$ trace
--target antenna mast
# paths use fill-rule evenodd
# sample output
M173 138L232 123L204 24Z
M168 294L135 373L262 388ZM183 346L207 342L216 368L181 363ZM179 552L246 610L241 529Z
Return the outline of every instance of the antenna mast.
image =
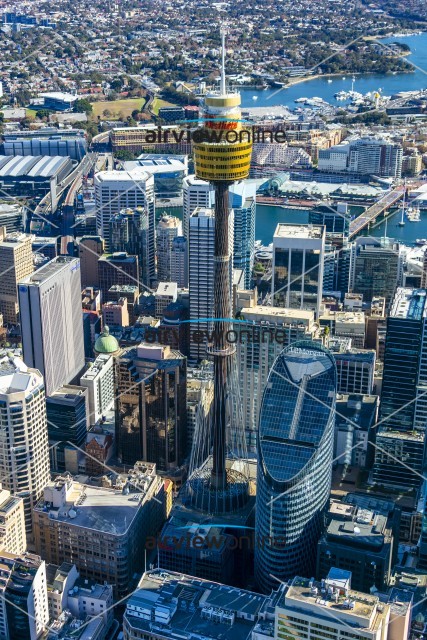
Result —
M222 28L220 32L221 38L222 60L221 66L221 70L220 91L221 95L225 95L226 93L226 88L225 65L225 41L226 31Z

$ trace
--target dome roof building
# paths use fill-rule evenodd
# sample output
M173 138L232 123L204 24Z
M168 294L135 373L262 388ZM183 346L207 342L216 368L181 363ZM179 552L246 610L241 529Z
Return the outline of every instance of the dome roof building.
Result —
M104 329L97 339L94 346L95 355L104 354L116 355L120 352L120 348L119 344L117 340L114 336L110 334L109 327L105 325Z

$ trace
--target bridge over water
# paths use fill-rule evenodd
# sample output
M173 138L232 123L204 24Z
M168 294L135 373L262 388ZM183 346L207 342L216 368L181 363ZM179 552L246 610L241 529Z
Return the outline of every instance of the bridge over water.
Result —
M390 191L384 196L370 207L362 214L350 222L349 239L351 239L362 231L362 230L373 222L388 209L394 205L403 198L405 187L401 185Z

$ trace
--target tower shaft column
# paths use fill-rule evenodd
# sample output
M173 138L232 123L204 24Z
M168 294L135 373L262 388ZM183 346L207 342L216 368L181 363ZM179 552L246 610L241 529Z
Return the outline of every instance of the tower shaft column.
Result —
M213 429L213 466L211 474L211 486L216 489L226 488L227 480L225 461L226 455L226 425L227 417L226 412L228 384L227 379L229 368L229 359L232 354L233 350L227 341L227 334L230 325L229 320L231 316L230 265L229 226L229 192L228 181L214 182L215 190L215 235L214 258L214 295L215 321L213 346L214 372Z

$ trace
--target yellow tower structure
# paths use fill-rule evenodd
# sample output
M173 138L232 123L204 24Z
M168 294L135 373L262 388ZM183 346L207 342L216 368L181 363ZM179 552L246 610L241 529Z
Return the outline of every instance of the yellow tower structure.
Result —
M202 112L202 119L203 125L194 135L193 149L196 177L211 182L225 182L230 183L247 178L249 173L252 149L252 130L242 126L241 111L240 107L241 101L240 93L227 90L225 72L225 32L221 30L222 44L222 67L219 91L210 91L205 97Z
M232 385L235 347L226 340L231 327L231 253L229 245L229 214L230 210L229 187L232 183L247 178L249 174L252 148L252 131L243 127L240 106L240 93L227 90L225 72L225 33L221 30L222 46L222 65L219 91L209 92L205 97L202 112L202 126L193 135L193 148L196 177L210 182L214 185L215 201L214 293L214 312L215 332L210 350L214 364L214 395L212 417L212 465L209 472L193 479L193 504L204 511L217 514L235 511L246 501L248 494L248 485L245 477L230 464L229 431L227 427L230 410L230 389Z

